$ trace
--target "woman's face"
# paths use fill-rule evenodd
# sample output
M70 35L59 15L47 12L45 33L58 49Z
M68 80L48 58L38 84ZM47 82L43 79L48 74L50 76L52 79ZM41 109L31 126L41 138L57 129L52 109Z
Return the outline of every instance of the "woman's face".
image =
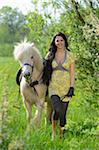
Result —
M57 47L57 49L64 49L65 45L65 40L60 36L56 36L55 40L55 44Z

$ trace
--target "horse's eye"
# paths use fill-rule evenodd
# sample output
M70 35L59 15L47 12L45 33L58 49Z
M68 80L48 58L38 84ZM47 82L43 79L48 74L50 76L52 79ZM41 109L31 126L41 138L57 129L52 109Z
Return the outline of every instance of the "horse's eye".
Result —
M33 56L31 56L31 59L33 59Z

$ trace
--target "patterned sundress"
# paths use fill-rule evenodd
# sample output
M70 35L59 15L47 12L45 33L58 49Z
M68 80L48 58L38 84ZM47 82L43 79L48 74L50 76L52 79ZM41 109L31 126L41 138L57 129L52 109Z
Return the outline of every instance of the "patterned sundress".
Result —
M56 94L62 98L62 96L63 98L65 94L66 95L69 89L70 85L70 68L69 70L70 64L72 64L73 63L75 59L74 58L73 52L72 54L70 51L68 51L66 52L66 56L65 60L61 65L61 66L57 64L57 61L56 63L55 58L52 63L53 70L52 77L49 87L49 96L53 95L57 95ZM67 97L62 100L65 101L65 102L70 100L72 98Z

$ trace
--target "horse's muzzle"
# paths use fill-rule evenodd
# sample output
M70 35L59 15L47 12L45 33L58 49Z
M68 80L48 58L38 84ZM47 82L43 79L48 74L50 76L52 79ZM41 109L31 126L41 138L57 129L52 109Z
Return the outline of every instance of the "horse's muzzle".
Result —
M30 72L28 72L24 74L24 76L25 78L30 77Z
M23 75L26 80L30 80L31 76L30 72L26 72L24 73L23 74Z

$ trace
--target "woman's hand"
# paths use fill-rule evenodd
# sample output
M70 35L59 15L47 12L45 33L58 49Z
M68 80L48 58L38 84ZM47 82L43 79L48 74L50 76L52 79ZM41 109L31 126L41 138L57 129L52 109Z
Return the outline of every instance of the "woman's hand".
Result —
M70 87L68 93L65 95L68 97L70 97L74 96L74 87Z

